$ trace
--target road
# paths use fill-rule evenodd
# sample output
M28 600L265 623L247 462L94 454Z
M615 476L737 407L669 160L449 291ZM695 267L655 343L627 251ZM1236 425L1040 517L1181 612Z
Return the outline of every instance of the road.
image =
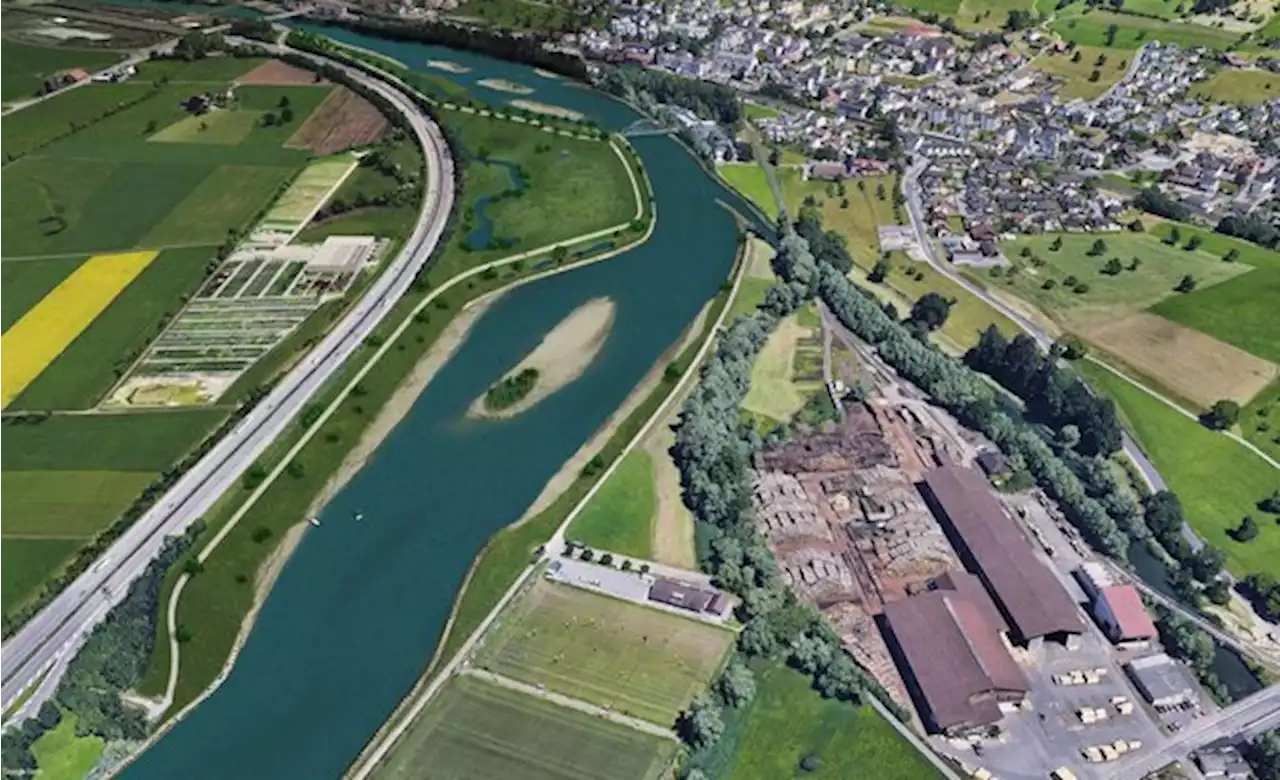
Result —
M1117 762L1108 769L1107 776L1113 780L1138 780L1175 761L1180 761L1193 751L1222 740L1234 742L1251 738L1265 731L1280 727L1280 686L1273 686L1250 696L1228 707L1194 722L1192 726L1167 738L1153 750L1147 749L1132 757Z
M422 210L413 234L368 291L310 354L289 374L150 509L129 528L90 570L86 571L0 648L3 661L2 703L5 710L45 673L35 693L15 715L14 720L33 712L51 695L71 658L94 627L125 596L131 583L144 571L169 536L178 534L207 512L225 491L236 486L242 475L333 376L393 307L431 256L444 230L455 197L453 163L441 130L404 93L351 67L305 55L338 67L390 101L406 117L424 150L427 161Z

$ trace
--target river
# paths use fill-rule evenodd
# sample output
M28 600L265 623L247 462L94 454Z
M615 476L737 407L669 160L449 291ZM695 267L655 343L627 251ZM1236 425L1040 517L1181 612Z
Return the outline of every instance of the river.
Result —
M634 139L653 186L659 220L649 242L614 259L519 287L494 304L362 471L335 497L284 567L230 676L218 690L124 772L125 778L261 780L320 780L339 777L424 670L435 649L462 578L486 539L521 515L552 475L599 428L726 280L736 250L736 226L717 198L749 214L746 203L712 179L676 141L662 135ZM579 305L603 295L616 301L614 329L596 360L580 378L519 417L501 421L464 420L467 405L539 342L542 336ZM429 71L467 86L476 98L500 104L516 97L475 85L482 78L508 79L536 90L526 98L574 109L616 131L639 117L617 101L564 80L540 76L530 68L430 46L390 42L328 27L319 32L389 55L425 72L427 59L453 61L471 70L462 76Z

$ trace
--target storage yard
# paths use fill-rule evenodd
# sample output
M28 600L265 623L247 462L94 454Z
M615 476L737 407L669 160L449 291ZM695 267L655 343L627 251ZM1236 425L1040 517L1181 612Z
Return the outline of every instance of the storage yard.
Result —
M1182 664L1164 661L1141 599L1129 586L1111 582L1091 568L1089 550L1072 534L1062 537L1065 522L1054 504L1037 489L1001 494L992 487L1007 478L1010 466L992 445L966 430L881 363L873 352L824 317L824 323L857 359L827 366L837 398L846 387L872 387L870 392L843 399L841 420L761 450L754 463L753 502L758 522L793 592L828 616L851 656L874 675L898 703L912 709L937 750L973 771L983 768L995 777L1042 777L1063 764L1079 768L1080 777L1105 777L1108 763L1152 745L1210 706ZM1191 692L1178 702L1155 700L1147 688L1171 689L1168 680L1187 681ZM1151 666L1148 683L1134 675Z

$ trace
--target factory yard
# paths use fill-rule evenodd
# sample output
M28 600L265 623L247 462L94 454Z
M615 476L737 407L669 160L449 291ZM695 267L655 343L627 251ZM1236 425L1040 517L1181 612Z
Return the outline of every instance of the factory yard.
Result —
M667 727L719 668L734 639L732 632L692 619L569 586L540 581L514 603L484 639L476 655L475 666Z
M1082 777L1106 778L1109 761L1152 747L1211 707L1189 670L1160 652L1155 629L1133 587L1112 580L1048 498L1037 489L998 493L992 488L1010 477L1009 467L995 448L929 403L837 325L824 323L854 356L832 365L837 390L858 385L874 388L862 401L844 400L844 418L760 451L754 462L753 503L759 526L795 596L819 609L833 624L846 651L875 677L895 701L916 713L916 726L929 734L933 747L971 773L984 769L999 778L1040 778L1065 765Z

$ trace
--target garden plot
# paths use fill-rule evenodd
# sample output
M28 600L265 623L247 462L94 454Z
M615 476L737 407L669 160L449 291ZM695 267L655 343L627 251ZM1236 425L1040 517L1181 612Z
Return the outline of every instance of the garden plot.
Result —
M326 301L344 296L363 272L375 264L386 243L372 237L335 236L313 245L249 246L238 249L213 273L196 296L150 346L127 377L110 393L106 406L163 406L214 402L246 370L285 340Z
M254 246L279 246L289 242L305 226L352 172L360 160L355 155L345 154L317 161L308 165L276 202L250 236L247 243Z

